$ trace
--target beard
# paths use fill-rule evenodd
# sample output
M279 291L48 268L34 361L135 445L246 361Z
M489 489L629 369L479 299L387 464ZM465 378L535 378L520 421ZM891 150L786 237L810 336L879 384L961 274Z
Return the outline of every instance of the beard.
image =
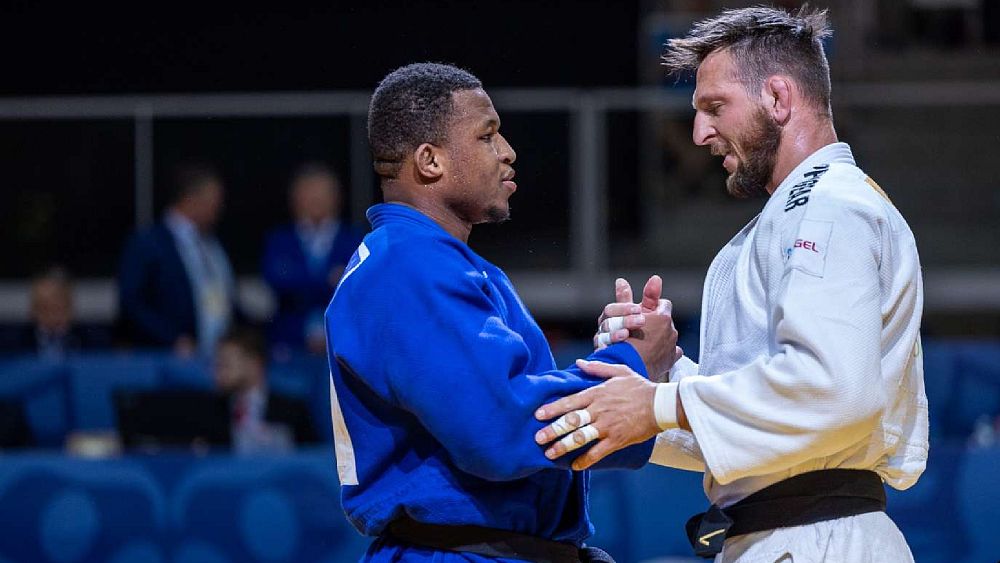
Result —
M738 141L746 157L740 160L735 171L727 177L726 184L728 193L736 198L743 199L769 196L767 186L772 176L780 143L781 128L767 113L763 108L759 108L751 118L747 131ZM731 146L727 143L719 148L713 147L713 152L721 151L721 155L731 151Z
M456 216L471 224L496 224L510 220L510 204L504 205L496 202L488 203L484 202L475 195L465 191L460 197L447 200L448 207L452 209Z
M509 206L506 208L502 208L498 206L490 206L486 211L486 218L485 223L494 224L504 223L510 219L510 210Z

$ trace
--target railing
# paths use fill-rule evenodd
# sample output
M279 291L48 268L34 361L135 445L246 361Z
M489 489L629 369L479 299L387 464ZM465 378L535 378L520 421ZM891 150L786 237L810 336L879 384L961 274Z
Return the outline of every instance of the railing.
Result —
M539 314L564 314L568 311L592 310L606 299L616 274L638 279L646 272L611 272L609 260L609 229L593 227L608 224L604 203L608 189L606 117L609 111L641 111L690 112L690 92L684 90L640 89L491 89L491 95L500 111L533 112L565 112L571 117L567 145L570 149L570 269L565 271L515 271L511 274L529 305ZM337 92L67 97L43 97L0 100L0 120L130 119L134 122L135 224L144 226L153 220L154 121L160 118L233 117L344 116L349 117L351 198L351 216L359 218L372 202L373 173L370 164L366 135L367 92ZM898 108L972 106L1000 106L1000 83L973 82L837 84L835 91L834 108ZM1000 267L939 271L926 276L927 309L941 311L1000 309ZM703 270L678 270L666 274L679 311L697 312ZM95 320L114 317L114 286L110 280L91 280L81 286L82 300L90 305L84 316ZM23 318L27 311L27 295L24 283L0 283L0 320ZM253 309L262 312L271 306L266 293L257 279L246 279L242 285Z

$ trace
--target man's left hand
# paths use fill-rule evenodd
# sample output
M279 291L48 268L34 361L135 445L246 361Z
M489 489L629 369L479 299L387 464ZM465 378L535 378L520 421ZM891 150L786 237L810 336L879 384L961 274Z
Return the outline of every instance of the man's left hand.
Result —
M626 366L594 361L577 360L577 366L589 375L610 378L604 383L546 405L536 410L536 418L543 421L560 418L535 434L536 442L541 445L551 444L545 452L547 458L556 459L595 440L599 440L592 448L573 462L573 470L587 469L608 455L630 445L643 442L660 432L653 409L656 385L636 373Z

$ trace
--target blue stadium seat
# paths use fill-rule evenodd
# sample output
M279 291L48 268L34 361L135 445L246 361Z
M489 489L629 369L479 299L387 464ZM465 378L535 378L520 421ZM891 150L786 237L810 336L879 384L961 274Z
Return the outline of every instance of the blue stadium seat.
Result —
M7 360L0 362L0 397L19 402L23 405L28 424L38 445L45 447L61 447L72 424L72 417L66 366L59 364L42 362L32 357L28 358Z
M369 543L351 528L339 507L339 489L333 462L328 451L299 453L292 457L231 458L227 457L209 458L188 473L175 489L170 510L174 529L187 542L202 542L235 561L316 561L328 559L339 561L357 560Z
M135 540L127 543L113 553L107 563L167 563L162 548L156 544L148 540Z
M590 515L597 534L586 543L605 550L614 556L618 561L631 561L633 533L631 522L630 503L627 494L626 476L624 471L614 470L610 471L596 471L592 473L589 503Z
M905 491L897 491L887 486L887 512L903 533L918 561L930 563L951 563L956 561L956 546L964 545L966 538L960 524L959 508L956 499L958 473L965 450L964 443L950 443L941 440L932 442L927 467L917 484Z
M212 367L209 361L202 359L181 359L171 356L163 359L161 373L161 385L166 388L184 388L208 390L213 389L215 385L212 372Z
M72 563L88 561L108 561L114 557L121 563L137 560L121 559L121 550L132 544L133 553L158 553L165 523L166 502L156 481L140 466L123 462L88 462L38 454L5 459L0 466L0 519L3 523L3 532L0 536L0 557L16 561Z
M93 354L74 358L69 361L71 399L74 416L74 428L84 430L108 430L116 428L116 417L114 409L113 396L115 391L121 389L154 389L160 384L160 371L164 356L157 354Z
M941 393L941 398L935 402L929 397L931 412L932 426L939 425L944 431L939 434L950 440L967 440L971 435L977 421L982 417L990 419L1000 414L1000 346L990 343L960 342L951 342L946 345L946 353L951 356L952 373L947 377L948 393ZM931 375L925 375L925 381L930 379ZM943 348L945 343L939 343Z
M708 503L704 496L702 485L702 474L650 465L637 471L597 471L592 474L590 509L596 533L589 543L607 550L619 561L638 561L666 557L692 557L693 553L684 533L684 524L690 516L705 509Z
M635 561L667 556L682 557L692 557L693 553L685 532L685 522L693 515L706 509L709 504L704 494L702 473L650 465L641 470L626 474L628 485L627 494L631 504L630 510L634 536L633 547Z
M269 385L276 391L298 398L307 398L314 390L321 381L324 385L329 373L329 368L325 357L302 354L293 356L285 360L272 362L269 368Z
M958 513L960 518L954 525L964 528L964 541L959 550L963 555L963 561L972 562L996 561L1000 555L1000 536L997 532L1000 519L1000 447L982 449L972 449L966 453L957 481Z
M329 368L325 356L301 354L281 361L275 361L269 367L269 384L274 391L307 401L318 436L322 441L332 442L332 424L330 416L329 387Z

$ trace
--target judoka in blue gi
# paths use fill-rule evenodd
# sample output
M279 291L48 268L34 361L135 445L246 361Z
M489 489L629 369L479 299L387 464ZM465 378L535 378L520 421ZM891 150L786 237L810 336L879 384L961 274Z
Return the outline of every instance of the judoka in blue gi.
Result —
M375 90L368 114L369 139L385 202L367 211L372 228L350 261L326 313L331 373L331 404L343 507L354 527L375 539L363 561L580 561L580 547L593 531L587 511L589 473L570 470L572 458L550 461L531 438L543 425L532 415L541 404L600 383L575 367L557 370L547 341L502 270L477 255L466 243L473 224L505 221L509 215L508 199L514 192L514 149L500 133L500 119L478 78L449 65L413 64L390 73ZM642 327L642 336L603 348L589 357L651 375L665 373L676 359L676 333L668 314L634 315L626 321L625 329ZM651 440L624 449L605 461L604 467L635 468L648 462L653 444Z

